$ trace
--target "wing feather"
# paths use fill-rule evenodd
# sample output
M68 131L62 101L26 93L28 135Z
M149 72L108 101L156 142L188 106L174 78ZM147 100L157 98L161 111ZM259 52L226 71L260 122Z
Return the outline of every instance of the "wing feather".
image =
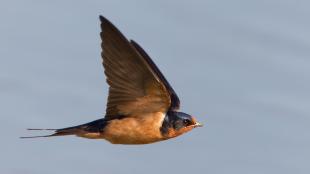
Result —
M143 49L138 43L132 40L131 39L131 43L145 60L149 63L148 64L153 70L160 79L161 81L164 85L168 92L170 96L171 102L169 110L178 110L180 107L180 101L176 93L164 76L156 65L152 60L150 57Z
M157 75L152 69L144 58L139 54L135 48L121 33L113 24L100 15L102 33L101 31L100 35L102 40L101 48L102 46L102 51L103 65L105 69L105 74L107 78L107 82L109 85L109 94L107 103L106 116L109 119L113 119L116 115L131 116L136 116L143 115L143 113L165 112L169 109L171 101L169 94L165 86Z

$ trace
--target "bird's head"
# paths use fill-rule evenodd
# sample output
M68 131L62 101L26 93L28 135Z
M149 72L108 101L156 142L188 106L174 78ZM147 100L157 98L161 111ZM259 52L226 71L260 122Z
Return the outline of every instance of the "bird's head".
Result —
M185 113L181 112L168 112L161 129L162 133L166 134L166 136L170 138L178 136L191 130L194 128L198 127L202 127L203 125L198 122L197 121L194 117Z

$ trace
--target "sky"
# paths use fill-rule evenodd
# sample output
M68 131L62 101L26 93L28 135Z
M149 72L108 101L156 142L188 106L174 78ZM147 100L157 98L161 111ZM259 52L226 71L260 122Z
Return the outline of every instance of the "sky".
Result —
M195 0L191 1L177 0L167 1L163 0L151 1L134 0L130 1L111 0L73 1L0 0L0 120L1 124L0 131L0 173L13 174L66 174L70 173L79 174L91 173L96 174L146 173L153 174L162 173L263 174L292 174L308 174L310 170L310 106L310 44L309 1L269 0L234 0ZM90 140L71 136L43 139L21 139L17 137L36 134L36 132L27 132L25 128L61 128L84 123L104 117L108 87L106 83L100 56L99 15L103 15L114 23L128 38L137 41L153 59L176 91L181 101L182 111L193 115L205 125L177 138L149 145L114 145L102 140Z

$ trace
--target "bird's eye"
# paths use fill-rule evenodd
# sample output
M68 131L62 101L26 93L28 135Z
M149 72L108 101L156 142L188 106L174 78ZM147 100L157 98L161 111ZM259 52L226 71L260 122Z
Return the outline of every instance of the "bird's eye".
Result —
M191 121L187 119L183 120L184 125L188 126L189 124L190 126Z

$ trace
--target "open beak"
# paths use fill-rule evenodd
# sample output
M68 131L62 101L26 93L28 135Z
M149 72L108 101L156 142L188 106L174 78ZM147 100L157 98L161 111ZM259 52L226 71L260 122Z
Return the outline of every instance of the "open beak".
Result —
M204 125L202 124L198 122L197 121L194 125L194 127L202 127Z

